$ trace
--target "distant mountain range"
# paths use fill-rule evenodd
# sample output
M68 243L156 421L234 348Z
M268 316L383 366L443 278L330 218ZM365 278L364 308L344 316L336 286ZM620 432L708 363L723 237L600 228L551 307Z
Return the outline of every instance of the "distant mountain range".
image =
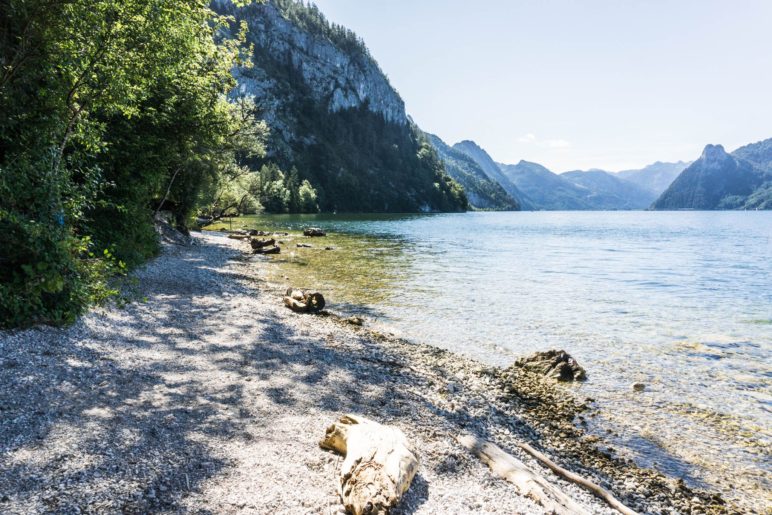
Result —
M657 162L637 170L626 170L614 173L601 170L571 171L558 174L537 163L522 160L516 164L497 163L487 152L473 141L465 140L450 147L435 136L430 136L430 141L441 157L450 176L465 187L472 206L479 209L493 209L510 210L515 203L523 210L630 210L653 209L772 209L772 139L744 146L728 155L720 145L708 145L700 158L693 162ZM496 184L502 187L507 196L502 195Z
M625 210L646 209L657 198L657 194L651 190L618 175L600 170L592 170L588 171L578 171L566 172L560 175L561 178L567 179L576 185L584 188L589 192L583 199L595 209L612 210ZM640 177L645 179L649 176L642 172Z
M522 209L531 210L617 210L646 209L669 184L657 186L668 172L674 177L681 170L686 167L686 163L657 163L641 170L632 170L624 172L633 178L629 179L622 176L600 170L566 172L562 174L556 174L540 164L524 161L514 164L497 163L485 150L472 141L466 140L449 147L436 136L430 139L445 163L449 175L466 187L465 180L457 166L460 154L466 156L465 163L469 160L475 163L480 171L484 172L488 179L499 184ZM481 206L479 196L467 190L471 205L478 208L499 209L489 202ZM456 160L449 159L448 149L455 151Z
M682 171L686 169L691 163L682 161L671 163L659 161L638 170L628 170L617 172L616 175L621 178L634 183L639 186L654 193L655 198L662 194Z
M721 145L707 145L700 158L683 171L651 207L661 210L688 209L704 210L725 209L772 209L772 138L761 142L744 146L729 155Z
M498 165L485 150L472 141L467 140L454 144L453 148L473 159L490 178L500 184L511 197L517 200L520 205L523 209L532 209L532 207L517 186L506 177Z
M432 134L427 134L429 141L433 145L444 164L446 172L464 188L469 202L473 208L483 210L520 210L521 207L519 201L507 192L498 181L490 177L477 162L466 154L448 145L437 136Z

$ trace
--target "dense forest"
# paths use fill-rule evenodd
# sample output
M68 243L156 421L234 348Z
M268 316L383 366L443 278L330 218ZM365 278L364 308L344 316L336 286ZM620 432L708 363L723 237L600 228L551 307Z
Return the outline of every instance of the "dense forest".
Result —
M0 1L0 250L0 325L15 326L41 322L59 323L73 320L84 307L112 293L107 278L154 255L158 250L153 216L161 210L170 212L173 223L184 229L198 207L210 204L230 178L244 175L240 160L262 154L266 126L254 119L254 106L246 100L230 102L226 94L236 85L230 69L241 59L238 39L217 38L229 21L210 11L208 0L4 0Z

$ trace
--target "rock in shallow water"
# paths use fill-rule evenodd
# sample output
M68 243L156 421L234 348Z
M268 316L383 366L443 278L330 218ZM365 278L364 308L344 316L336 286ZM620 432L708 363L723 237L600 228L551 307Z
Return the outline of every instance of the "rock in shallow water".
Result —
M564 351L560 350L551 350L543 352L537 352L531 355L518 359L514 365L539 374L561 381L569 382L574 381L583 381L587 379L586 372L578 363L574 358Z

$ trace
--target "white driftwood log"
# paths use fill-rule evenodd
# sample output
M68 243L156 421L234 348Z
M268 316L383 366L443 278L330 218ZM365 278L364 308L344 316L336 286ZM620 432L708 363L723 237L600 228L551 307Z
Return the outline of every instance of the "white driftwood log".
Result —
M403 495L408 489L419 467L418 458L403 432L397 428L386 426L360 416L348 414L343 416L327 429L325 437L319 442L322 448L332 450L345 456L340 475L340 496L347 511L356 515L364 514L368 515L385 514L400 501Z
M513 484L521 495L528 497L545 508L546 511L560 515L575 515L588 513L585 509L570 497L549 482L543 477L530 470L522 461L507 453L494 444L479 439L471 435L463 435L456 438L459 443L470 450L492 469L494 473Z

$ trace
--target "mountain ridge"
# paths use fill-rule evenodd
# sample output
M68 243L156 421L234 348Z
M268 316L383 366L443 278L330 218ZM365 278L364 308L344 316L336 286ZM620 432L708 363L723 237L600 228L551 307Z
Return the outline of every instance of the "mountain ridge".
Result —
M678 176L675 180L652 205L652 209L660 210L689 209L711 210L720 209L772 209L772 198L767 198L767 193L772 193L772 177L752 162L732 154L727 153L722 145L707 144L702 155ZM739 149L741 155L762 155L756 152L759 148L746 146Z
M689 166L692 162L679 161L677 162L667 162L657 161L640 169L634 169L618 171L614 174L641 187L650 191L657 197L668 188L679 174Z
M531 209L531 203L525 194L513 183L504 175L494 160L485 150L472 140L463 140L453 145L452 148L465 154L474 160L490 178L500 184L509 195L518 202L522 209Z
M425 133L443 161L447 172L451 177L464 187L471 206L476 209L487 210L509 210L516 211L521 209L520 203L509 194L500 183L489 177L478 163L466 154L450 146L435 134Z

